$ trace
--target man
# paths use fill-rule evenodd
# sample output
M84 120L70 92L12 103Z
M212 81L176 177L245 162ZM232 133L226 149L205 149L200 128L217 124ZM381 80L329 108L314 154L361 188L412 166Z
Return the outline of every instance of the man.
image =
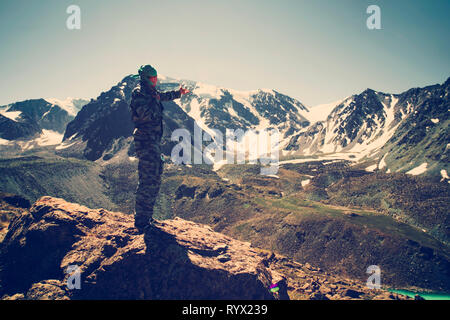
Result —
M145 233L154 221L152 217L154 204L159 191L163 167L163 163L161 158L160 143L163 131L162 121L163 115L163 106L161 101L167 101L177 99L190 91L182 87L178 90L163 93L159 93L155 87L157 83L157 71L150 65L146 65L139 68L140 84L133 90L130 105L132 117L135 127L133 134L136 154L139 160L138 165L139 181L136 193L135 214L135 226L141 233Z

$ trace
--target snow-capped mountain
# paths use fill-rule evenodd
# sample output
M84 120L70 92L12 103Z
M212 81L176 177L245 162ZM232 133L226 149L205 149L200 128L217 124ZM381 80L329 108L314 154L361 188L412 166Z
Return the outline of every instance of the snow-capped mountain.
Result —
M395 95L389 95L368 89L360 94L349 97L340 103L335 107L324 121L320 121L315 123L308 128L293 136L286 150L295 150L304 155L309 155L318 153L325 154L334 154L339 152L351 154L361 157L368 154L377 148L383 146L392 135L395 130L395 113L395 109L398 99Z
M273 90L258 90L246 92L242 92L210 85L189 80L179 80L163 76L159 76L158 90L162 91L177 90L181 84L192 92L173 102L164 102L165 112L163 121L164 129L162 149L166 155L170 155L172 148L176 143L170 140L170 136L174 129L185 128L193 134L194 122L206 131L217 129L224 133L226 129L259 130L277 128L284 137L288 137L292 133L309 125L309 120L304 116L309 110L298 101ZM101 93L99 97L83 107L74 120L67 125L63 143L57 147L58 152L75 155L81 153L86 159L95 160L106 157L108 159L125 147L130 145L133 128L129 108L131 93L139 81L133 76L127 76L107 92ZM127 155L133 155L134 150L130 149Z
M297 130L307 127L310 123L306 116L309 111L305 106L298 101L290 97L270 89L260 89L252 91L239 91L198 82L186 81L178 81L191 90L191 94L184 96L180 99L180 106L203 127L212 128L225 132L225 129L240 129L244 130L252 129L257 131L268 129L277 128L284 137L288 136Z
M57 144L61 142L67 123L74 119L76 114L76 110L81 108L88 101L80 99L72 99L65 101L64 107L57 104L55 100L33 99L14 103L0 107L0 144L2 148L15 149L28 149L37 146Z
M336 105L325 120L314 123L306 129L300 131L292 136L283 154L292 158L308 156L337 159L358 160L365 160L378 159L379 164L372 166L371 170L378 169L407 172L419 165L426 168L436 171L448 170L448 158L450 134L448 128L449 122L449 79L444 84L412 89L400 94L388 94L368 89L359 94L349 97ZM427 170L420 170L421 174ZM412 171L413 174L420 171Z

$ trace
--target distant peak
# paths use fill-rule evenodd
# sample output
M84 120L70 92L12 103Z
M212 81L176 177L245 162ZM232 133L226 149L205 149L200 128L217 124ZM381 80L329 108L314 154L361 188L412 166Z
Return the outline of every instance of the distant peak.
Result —
M261 92L270 94L274 94L277 93L275 90L267 88L260 88L255 91L259 93Z
M444 86L446 86L450 85L450 77L445 81Z

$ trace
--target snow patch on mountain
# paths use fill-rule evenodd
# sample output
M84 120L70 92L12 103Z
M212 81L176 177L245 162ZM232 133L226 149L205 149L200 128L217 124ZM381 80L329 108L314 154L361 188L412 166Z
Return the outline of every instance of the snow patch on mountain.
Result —
M69 115L74 116L79 112L84 105L88 103L88 100L84 99L68 97L66 99L62 100L55 98L45 98L46 101L54 105L57 105L69 113Z
M425 162L423 163L417 167L414 168L407 172L405 173L407 174L414 175L418 175L422 174L427 171L428 164Z
M325 121L330 113L334 110L333 109L347 99L343 99L326 104L322 104L311 107L308 108L309 111L306 115L307 119L313 123L320 121Z
M388 154L389 153L386 153L381 160L378 166L378 169L384 169L382 168L386 167L386 163L385 160Z
M440 172L440 173L442 177L441 181L440 179L441 182L446 181L449 183L450 183L450 179L448 175L446 170L444 169L443 168Z
M301 183L302 187L304 187L309 184L311 180L309 179L305 179L307 180L302 180Z
M376 168L377 170L377 164L375 164L370 166L369 166L365 168L365 171L369 172L373 172Z
M197 82L197 84L192 93L196 94L196 95L205 97L210 98L216 98L216 99L220 97L222 92L222 89L216 86L200 82Z
M76 144L79 141L71 142L69 141L71 140L65 140L65 141L61 143L57 146L56 145L55 149L58 150L66 149Z
M63 134L60 133L55 131L45 129L41 130L43 131L41 135L35 140L37 144L41 146L54 145L60 144L63 138Z
M296 164L308 162L319 161L330 161L329 163L337 162L340 161L345 160L354 161L355 157L355 155L350 153L336 153L334 154L329 154L321 156L315 156L303 158L286 160L279 161L279 165L290 164Z
M6 145L12 146L16 146L23 151L34 149L32 148L40 147L58 145L62 142L63 134L52 130L42 129L41 134L37 137L32 139L26 140L16 140L10 141L7 143L3 143Z
M12 141L0 138L0 145L9 145L11 142Z
M5 117L17 122L19 119L22 113L21 111L7 111L8 109L6 108L1 110L0 109L0 114L4 116Z

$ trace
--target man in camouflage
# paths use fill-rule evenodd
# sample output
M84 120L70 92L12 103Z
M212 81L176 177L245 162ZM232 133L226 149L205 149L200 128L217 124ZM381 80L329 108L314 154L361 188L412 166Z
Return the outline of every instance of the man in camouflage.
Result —
M163 115L163 106L161 101L168 101L180 98L182 94L187 94L188 90L181 87L179 90L161 93L156 90L157 76L156 70L151 65L146 65L139 68L140 84L133 90L130 105L132 117L135 127L133 134L136 154L139 160L138 165L139 183L136 191L135 214L135 226L141 233L145 233L148 228L154 221L152 217L154 204L159 191L163 166L163 162L161 156L160 143L163 131L162 121Z

